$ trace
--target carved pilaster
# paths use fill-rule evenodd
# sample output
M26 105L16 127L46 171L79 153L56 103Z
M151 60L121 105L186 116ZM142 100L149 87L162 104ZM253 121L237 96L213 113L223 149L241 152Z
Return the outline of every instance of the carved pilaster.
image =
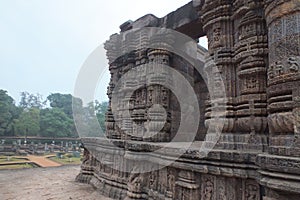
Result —
M235 28L236 33L235 36L235 59L237 66L238 85L236 105L236 111L237 122L236 132L243 133L260 134L265 132L267 128L267 113L266 80L266 73L267 69L266 65L267 61L267 32L263 14L262 1L249 2L244 5L238 5L241 7L236 7L236 11L235 15L236 19Z
M289 151L289 150L293 145L296 119L293 110L295 110L294 105L293 91L299 86L300 77L300 73L299 69L300 65L300 13L299 2L298 0L278 1L271 1L265 0L265 12L269 34L269 54L268 83L268 123L271 136L270 137L270 153L282 155L300 155Z
M222 80L218 80L224 82L226 94L226 101L224 106L226 106L225 119L225 125L222 132L232 133L234 129L234 117L235 117L233 104L234 104L236 93L236 77L235 68L232 57L233 47L233 27L231 18L232 16L232 2L228 1L219 1L207 0L204 4L201 11L202 14L201 19L203 24L203 28L207 34L208 40L208 47L209 53L212 59L217 70L215 71L219 71ZM210 107L212 102L208 102L208 106ZM213 82L217 83L218 79ZM214 74L210 74L210 76L214 76ZM224 97L224 94L221 95Z
M171 139L170 128L171 121L170 114L170 108L169 103L171 93L169 89L162 85L167 85L170 83L171 79L169 74L166 74L166 70L160 68L161 65L169 66L171 55L170 53L164 50L158 50L152 49L148 51L149 67L147 70L147 113L147 135L151 137L147 140L159 142L168 141ZM157 105L163 106L158 108ZM161 85L157 84L161 81Z

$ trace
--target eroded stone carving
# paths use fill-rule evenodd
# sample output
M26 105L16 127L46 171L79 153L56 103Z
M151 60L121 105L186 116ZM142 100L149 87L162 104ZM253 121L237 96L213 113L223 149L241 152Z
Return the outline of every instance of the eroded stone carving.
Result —
M111 36L109 41L105 44L111 75L111 79L107 92L110 102L106 118L106 136L127 153L115 156L113 152L109 152L113 147L104 140L95 140L83 139L88 147L99 147L92 153L86 150L81 173L77 179L84 182L90 182L107 195L117 199L135 199L218 200L263 200L300 199L300 192L299 176L300 172L300 70L300 19L299 0L254 0L236 0L220 1L212 0L200 1L196 0L161 19L148 15L134 22L127 22L120 27L123 34L134 28L143 28L144 25L171 28L196 39L207 34L208 42L208 53L200 48L197 50L203 54L209 53L203 72L210 75L206 78L201 77L189 62L163 48L159 49L148 48L147 45L160 41L160 36L149 39L145 31L138 34L124 34L124 38L119 38L117 34ZM195 142L183 155L170 166L144 173L137 170L141 164L157 165L172 157L172 153L180 151L181 138L172 149L160 154L153 154L151 158L142 161L137 159L138 153L149 152L159 148L174 137L180 123L180 113L181 105L169 89L158 84L146 85L146 80L152 83L158 79L165 83L175 81L167 78L166 71L162 70L160 74L153 75L153 68L149 67L146 71L139 71L124 81L124 85L116 92L117 82L128 72L137 67L150 63L155 67L166 65L180 72L189 82L197 95L201 112L201 118ZM220 116L225 122L220 138L215 147L205 158L199 159L201 142L206 136L207 128L213 123L212 108L225 108L225 113ZM130 117L118 116L113 115L111 102L113 92L117 93L120 113L129 104ZM168 36L162 43L162 47L171 47L177 40ZM214 100L225 96L219 88L224 83L226 98L222 103ZM138 82L145 83L131 94L126 93L126 89L135 88ZM161 105L166 111L150 108L155 104ZM131 165L137 166L132 170L126 170ZM190 112L194 111L186 105ZM199 60L202 64L205 60ZM206 85L206 81L212 84Z
M211 200L215 197L213 196L214 194L215 189L214 184L214 178L212 176L208 176L204 178L203 179L202 178L203 182L202 188L203 186L202 192L202 196L201 200Z
M259 194L259 190L257 185L256 184L252 184L248 183L250 184L246 184L246 188L245 199L248 200L258 200L260 199Z

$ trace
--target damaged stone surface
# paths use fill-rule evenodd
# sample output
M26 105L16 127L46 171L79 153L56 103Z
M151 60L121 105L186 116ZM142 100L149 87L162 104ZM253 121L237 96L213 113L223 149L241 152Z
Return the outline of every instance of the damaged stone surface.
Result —
M197 9L193 6L193 2L191 2L174 11L170 13L164 17L159 18L151 14L148 14L134 21L129 20L120 26L121 32L127 31L131 29L136 29L146 27L158 27L171 29L176 30L185 34L193 38L198 38L205 35L203 31L201 21L200 22Z

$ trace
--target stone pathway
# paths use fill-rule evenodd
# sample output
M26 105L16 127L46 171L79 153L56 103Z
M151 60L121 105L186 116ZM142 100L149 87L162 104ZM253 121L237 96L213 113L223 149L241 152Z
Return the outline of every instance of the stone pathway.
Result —
M57 167L62 165L58 163L47 158L47 156L39 156L29 155L27 156L16 156L16 158L24 158L27 160L13 161L8 161L0 164L0 165L13 164L31 163L34 163L41 167Z
M86 184L78 183L74 181L76 176L80 170L80 166L63 166L59 167L43 168L38 168L15 170L0 170L0 200L71 200L69 199L78 200L111 200L103 196L91 186Z
M27 157L30 161L35 163L41 167L55 167L60 166L62 165L49 159L45 157L41 156L28 155L28 157Z

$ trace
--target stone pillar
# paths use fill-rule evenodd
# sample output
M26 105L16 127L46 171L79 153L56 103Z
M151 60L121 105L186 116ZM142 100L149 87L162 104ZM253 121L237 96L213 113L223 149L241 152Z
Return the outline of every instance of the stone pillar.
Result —
M159 69L162 64L168 66L169 66L170 59L171 55L168 51L162 50L153 49L148 51L148 57L150 66L147 70L147 129L148 135L152 135L150 141L163 142L170 141L170 125L171 123L169 105L170 93L169 89L163 86L170 82L170 74L166 74L167 71L164 69ZM157 107L156 109L155 105L163 106L161 108ZM162 85L157 84L158 80ZM161 109L163 107L165 111Z
M244 2L237 0L234 3L234 27L235 31L234 35L235 51L235 59L237 78L237 95L235 109L236 107L236 131L238 134L242 134L239 140L241 144L236 146L237 148L248 149L263 150L266 142L266 137L265 133L267 129L267 105L266 84L268 44L266 25L264 18L263 5L262 1L250 1Z
M297 91L300 85L300 4L299 0L279 0L277 1L265 0L265 13L269 35L269 56L268 79L268 123L270 134L270 142L269 153L280 155L300 156L299 146L295 143L297 139L295 132L298 123L297 118L297 112L299 105L295 102L299 98L299 94Z
M224 1L206 0L201 10L201 20L203 24L203 28L207 35L208 39L208 47L210 56L213 60L215 64L214 69L207 69L211 71L216 71L215 69L220 72L221 76L223 80L214 80L213 83L215 88L219 90L218 81L223 81L225 86L226 96L225 105L217 105L220 106L225 106L226 110L225 116L221 116L225 118L225 125L222 132L228 133L232 133L234 130L234 121L235 116L234 109L234 103L236 95L236 81L235 66L232 59L233 55L233 26L231 18L232 14L231 10L232 4L230 1ZM206 123L210 121L210 108L213 102L208 101L208 108L206 114L207 119ZM221 98L225 95L221 93L219 98L216 93L215 99ZM213 73L208 75L213 76ZM213 79L215 77L208 77Z
M133 134L133 120L131 116L127 116L123 115L127 109L131 110L130 105L128 108L127 104L131 105L131 104L133 100L132 93L137 84L137 80L136 79L138 76L134 70L133 72L135 73L130 73L130 76L124 80L123 81L121 86L117 89L117 93L118 93L115 97L118 102L117 110L116 110L114 114L118 115L117 120L117 125L116 130L121 136L122 139L130 139L137 136L137 134ZM130 52L130 53L122 56L122 63L120 67L119 78L120 78L125 74L135 67L136 67L135 62L135 54L134 52Z
M263 13L262 2L259 1L253 2L242 6L246 6L245 10L241 11L241 7L236 7L235 17L236 25L235 29L237 33L235 35L235 59L237 66L238 85L236 106L237 112L236 111L237 121L237 132L242 133L264 133L267 127L266 114L267 116L266 93L266 78L267 48L268 47L267 40L267 32ZM251 108L251 104L253 101L253 108Z
M146 84L146 72L144 71L138 70L139 73L134 77L137 82L139 82L139 85L144 85L140 88L139 88L135 91L133 96L131 105L130 110L132 114L133 125L132 135L131 139L134 140L138 140L142 141L146 133L145 122L147 121L146 108L146 103L147 98L146 97L147 93ZM148 61L147 53L146 49L141 49L143 50L138 50L135 54L135 63L136 67L138 67L147 63Z
M269 64L267 73L268 79L267 85L268 97L268 113L269 143L268 154L262 154L258 156L257 162L261 169L260 172L261 173L260 184L264 186L266 192L263 200L299 199L299 181L295 179L299 173L299 166L294 163L299 163L300 148L298 136L299 114L299 97L300 75L299 69L300 65L300 4L299 0L277 0L279 1L264 0L265 8L264 8L268 31Z

